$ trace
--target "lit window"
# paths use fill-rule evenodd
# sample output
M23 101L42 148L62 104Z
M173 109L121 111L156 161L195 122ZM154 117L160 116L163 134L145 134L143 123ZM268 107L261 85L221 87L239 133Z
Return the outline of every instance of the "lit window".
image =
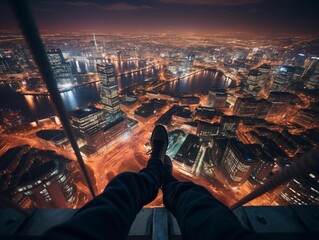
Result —
M23 193L26 195L32 195L32 192L31 191L27 191Z

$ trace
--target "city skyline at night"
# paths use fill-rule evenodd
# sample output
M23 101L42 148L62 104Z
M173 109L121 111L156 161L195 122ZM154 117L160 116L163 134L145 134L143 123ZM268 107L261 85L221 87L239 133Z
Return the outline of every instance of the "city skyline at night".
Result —
M150 136L154 127L159 124L166 127L169 137L168 154L173 161L175 177L182 181L193 181L204 186L217 198L229 206L264 184L309 151L319 147L319 41L317 23L316 5L306 1L288 0L271 1L255 0L224 1L212 0L93 1L84 0L80 1L66 0L48 1L36 0L29 3L40 31L49 63L69 119L80 152L89 171L89 177L96 194L101 193L109 182L121 172L130 171L137 172L146 165L151 148ZM1 3L0 26L0 123L0 177L4 183L0 192L25 208L57 206L80 208L91 198L70 143L56 112L53 99L27 45L19 32L13 15L7 3ZM252 201L249 205L269 205L273 206L294 204L305 205L319 203L319 173L311 172L301 179L293 179L274 191ZM162 193L148 207L162 206ZM56 197L51 197L55 190L60 194ZM48 183L47 189L40 188ZM24 170L30 169L29 176ZM28 189L28 181L33 182Z

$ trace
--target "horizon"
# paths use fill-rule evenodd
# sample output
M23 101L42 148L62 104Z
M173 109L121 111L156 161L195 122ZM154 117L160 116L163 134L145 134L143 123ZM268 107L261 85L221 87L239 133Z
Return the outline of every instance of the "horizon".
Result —
M128 1L111 0L107 1L93 0L60 0L52 1L36 0L29 1L31 9L40 31L61 32L85 31L102 32L129 32L133 31L154 32L165 32L169 31L202 33L227 32L254 34L262 34L289 35L293 34L304 35L319 35L317 24L319 17L316 13L317 2L310 1L290 0L269 1L259 0L239 0L235 1L205 0L196 1L190 0L185 1L177 0L156 0L148 1L142 0ZM2 1L0 11L0 30L18 30L16 22L7 1Z

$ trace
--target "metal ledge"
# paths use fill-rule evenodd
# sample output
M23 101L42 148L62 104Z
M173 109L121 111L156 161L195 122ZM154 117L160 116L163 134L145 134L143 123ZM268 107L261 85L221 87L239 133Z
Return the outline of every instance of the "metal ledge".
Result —
M234 213L245 227L258 233L262 239L266 238L279 239L314 239L314 235L318 236L319 232L319 206L313 206L266 207L265 207L244 207L237 209ZM12 209L0 209L0 237L8 238L13 237L24 237L39 236L48 229L56 225L69 220L76 211L75 209L28 209L27 211L32 214L27 218ZM132 225L129 234L129 239L152 239L156 240L177 239L181 239L181 233L176 219L164 208L143 208L137 216Z

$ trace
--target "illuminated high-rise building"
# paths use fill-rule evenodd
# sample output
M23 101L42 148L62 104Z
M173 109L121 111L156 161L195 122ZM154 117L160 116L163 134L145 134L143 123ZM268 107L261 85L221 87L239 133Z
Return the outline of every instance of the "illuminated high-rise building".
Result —
M266 151L268 150L263 149L261 145L257 144L250 144L248 146L253 153L257 156L259 160L252 171L250 178L250 182L253 184L264 184L264 183L269 176L275 164L275 162L271 155Z
M281 205L319 205L319 178L318 173L312 172L306 176L296 179L291 180L283 190L279 194L275 201Z
M70 118L71 124L77 137L82 139L87 142L87 146L90 151L95 152L102 148L105 144L100 135L102 134L102 129L105 128L110 121L110 116L105 109L100 109L90 106L86 107L75 111L70 114Z
M270 92L274 92L278 91L280 92L285 91L287 90L294 73L295 69L293 66L292 66L282 65L277 72L272 85L270 89Z
M194 62L195 58L195 53L192 52L188 54L187 58L189 62L190 65L192 66Z
M66 87L71 84L73 80L73 76L71 70L71 66L69 62L66 62L64 58L60 49L52 49L47 51L47 56L55 79L57 84L57 86L61 88Z
M314 128L319 127L319 112L308 109L300 109L295 115L293 121L298 124L301 125L306 128Z
M0 74L6 73L10 71L11 67L10 68L9 62L5 57L1 55L1 52L0 54Z
M319 59L319 57L310 57L312 58L308 58L305 63L305 69L301 77L304 80L308 80L310 77L315 71L317 67Z
M262 88L261 83L262 85L262 79L263 77L262 72L256 69L254 69L250 71L245 85L244 92L253 96L257 96L261 90Z
M233 109L233 115L241 116L246 117L255 117L257 110L259 107L259 101L254 98L239 98L241 97L237 98L237 99Z
M98 53L98 45L97 47L96 37L94 33L93 36L93 40L96 53L97 51Z
M233 115L242 116L240 117L245 117L266 118L271 108L272 103L264 99L258 100L252 97L248 98L242 98L238 97L236 101L235 105L233 109Z
M70 161L62 156L56 154L52 151L44 151L39 149L31 148L27 144L10 149L1 156L0 172L4 181L1 190L3 195L7 196L20 205L25 207L50 208L63 208L72 207L76 199L76 187L72 181L68 170L66 166Z
M54 207L59 208L65 208L69 206L75 201L76 197L76 187L71 181L70 177L63 161L57 160L52 160L44 163L40 165L34 163L26 173L21 177L19 185L17 189L18 192L23 192L23 194L29 196L36 206L41 208L45 207L50 208Z
M314 58L309 65L309 67L307 68L309 76L309 80L307 77L305 84L305 88L312 90L317 89L319 89L319 64L318 62L319 58Z
M225 152L221 161L220 168L228 184L232 186L237 186L242 184L246 181L257 164L258 160L256 156L250 149L250 148L245 145L241 142L235 139L230 139L226 148Z
M101 102L104 106L105 109L112 115L113 119L116 119L120 114L120 104L118 90L118 86L116 81L115 68L113 64L107 64L103 65L101 64L97 64L97 68L98 74L100 81L100 92Z
M295 102L298 98L295 94L287 92L270 92L270 93L267 100L268 101L272 103L272 105L269 111L267 118L281 118L285 116L287 112L287 110L290 106L294 106L294 100Z
M198 136L203 139L211 139L215 136L219 135L222 127L223 126L219 123L214 123L212 124L207 122L201 121L198 122L197 131L197 136Z
M228 116L224 115L223 117L222 115L220 122L222 125L222 134L225 134L225 132L229 131L233 133L235 133L239 124L240 120L240 117L236 116Z
M117 53L117 59L119 64L120 64L121 58L121 54L122 54L120 50L119 50L115 53Z

